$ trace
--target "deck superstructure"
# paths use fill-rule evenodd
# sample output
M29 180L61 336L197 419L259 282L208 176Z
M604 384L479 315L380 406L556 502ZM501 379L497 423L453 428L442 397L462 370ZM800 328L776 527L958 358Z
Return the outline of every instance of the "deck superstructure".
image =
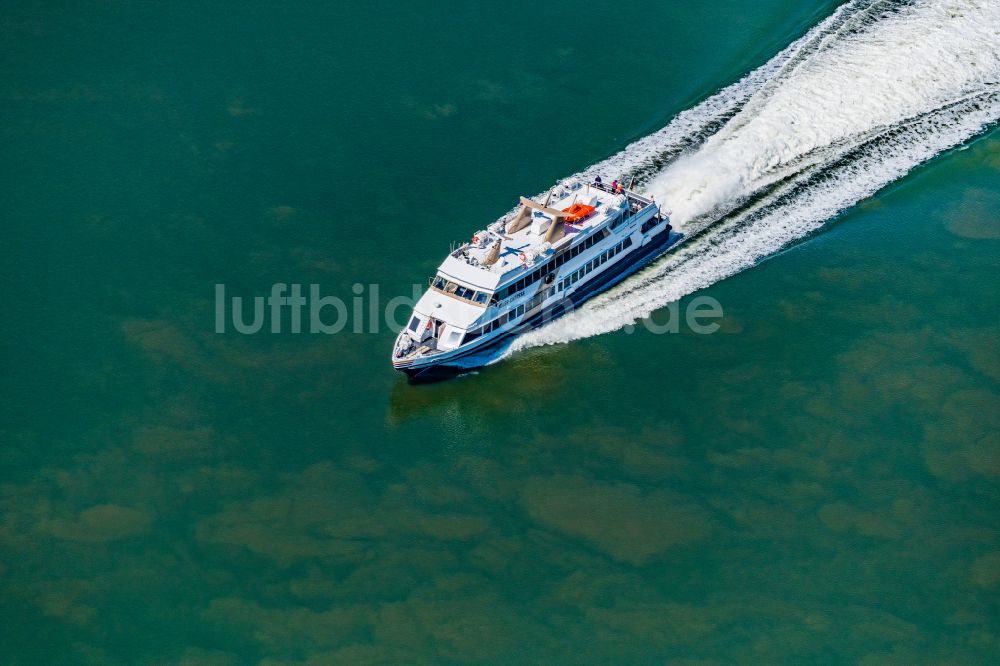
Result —
M479 232L445 258L397 339L392 356L394 367L415 379L431 379L469 369L461 359L559 315L638 268L642 258L654 256L672 242L669 222L652 200L626 188L570 179L553 188L539 201L522 197L517 208Z

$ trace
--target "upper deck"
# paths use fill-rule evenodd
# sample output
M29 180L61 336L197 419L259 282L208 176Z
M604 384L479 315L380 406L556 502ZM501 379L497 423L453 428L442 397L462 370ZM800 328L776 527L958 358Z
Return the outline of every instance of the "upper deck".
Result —
M510 277L562 248L572 245L576 239L622 214L635 213L652 204L651 200L624 189L615 192L608 186L570 180L559 185L549 192L542 202L524 198L517 208L473 236L472 240L453 251L440 267L441 273L481 289L491 290L508 281Z

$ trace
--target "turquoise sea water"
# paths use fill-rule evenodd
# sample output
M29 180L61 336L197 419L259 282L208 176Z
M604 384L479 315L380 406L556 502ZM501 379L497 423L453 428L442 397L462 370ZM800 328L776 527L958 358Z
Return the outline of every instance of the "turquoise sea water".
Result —
M608 6L546 2L193 5L128 2L11 3L0 18L0 199L4 220L0 258L6 290L0 443L0 663L991 663L1000 658L1000 294L1000 136L995 131L927 163L788 251L702 291L725 307L719 333L654 335L642 327L523 352L476 375L432 386L411 387L388 366L393 333L216 335L213 285L244 297L267 294L273 282L319 283L324 293L351 299L353 285L377 283L383 301L431 275L449 245L556 180L607 156L764 62L834 9L836 2L635 3Z

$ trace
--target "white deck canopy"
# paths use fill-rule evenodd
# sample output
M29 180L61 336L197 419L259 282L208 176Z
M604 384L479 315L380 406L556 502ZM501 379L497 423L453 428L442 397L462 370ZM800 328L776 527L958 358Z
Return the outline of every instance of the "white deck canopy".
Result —
M634 193L614 193L608 189L569 180L549 191L543 203L521 196L518 208L474 236L471 242L455 250L441 266L441 270L476 286L484 287L491 281L495 286L506 273L519 269L549 251L572 243L574 237L590 228L600 225L627 205L628 197L635 197ZM459 270L457 263L465 264L474 271ZM497 277L493 281L482 273ZM473 276L479 272L478 280Z

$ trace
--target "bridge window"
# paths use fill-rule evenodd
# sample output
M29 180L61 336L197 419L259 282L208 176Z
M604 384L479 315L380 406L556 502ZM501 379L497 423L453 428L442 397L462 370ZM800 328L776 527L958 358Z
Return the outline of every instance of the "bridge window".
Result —
M446 279L442 276L438 275L430 279L430 286L437 290L467 301L483 304L487 303L491 295L487 292L479 292L474 289Z

